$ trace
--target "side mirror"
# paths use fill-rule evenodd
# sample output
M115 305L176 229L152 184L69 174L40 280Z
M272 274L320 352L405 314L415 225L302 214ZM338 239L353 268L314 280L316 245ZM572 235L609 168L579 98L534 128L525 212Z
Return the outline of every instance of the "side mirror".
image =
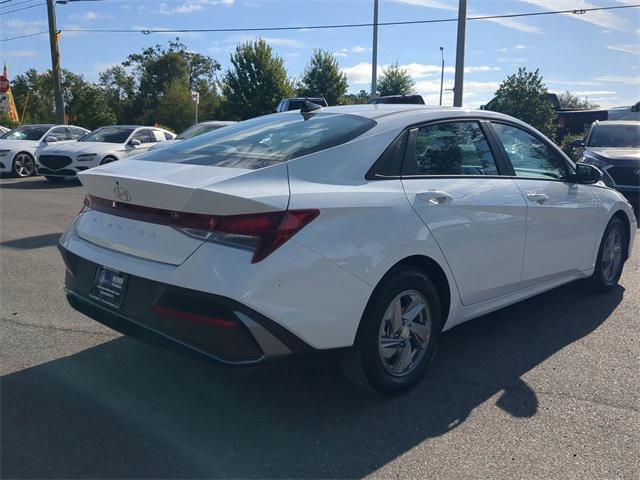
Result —
M46 142L44 143L54 143L58 141L57 137L53 136L47 136L44 141Z
M134 147L141 145L141 144L140 140L134 138L130 140L129 144Z
M583 148L585 147L585 143L584 140L583 140L578 139L571 142L570 145L573 148Z
M577 183L586 184L591 184L595 183L599 181L603 178L603 174L601 170L593 165L582 163L577 163L575 171L575 179Z

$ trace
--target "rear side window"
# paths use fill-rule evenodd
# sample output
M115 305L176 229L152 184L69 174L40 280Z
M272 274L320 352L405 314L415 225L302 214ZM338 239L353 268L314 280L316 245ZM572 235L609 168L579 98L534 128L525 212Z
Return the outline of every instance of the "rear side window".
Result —
M567 178L571 172L560 155L541 140L529 133L517 127L498 123L493 123L494 130L502 143L512 165L516 176L521 177L552 179L560 179Z
M323 113L311 114L304 116L297 112L278 115L271 115L255 118L177 143L166 148L157 150L135 158L141 160L253 169L258 169L324 150L350 141L366 132L376 124L374 120L354 115Z
M415 143L412 150L408 152L403 168L403 175L408 176L441 175L498 175L497 165L480 125L476 122L455 122L438 124L419 128L415 135Z

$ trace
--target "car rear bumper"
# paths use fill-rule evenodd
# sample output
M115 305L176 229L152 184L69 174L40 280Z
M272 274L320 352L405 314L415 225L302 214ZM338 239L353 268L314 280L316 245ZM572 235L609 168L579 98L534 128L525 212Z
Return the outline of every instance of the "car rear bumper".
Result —
M126 335L151 343L169 346L199 354L226 365L250 365L281 360L294 356L309 355L319 352L272 320L244 305L225 297L173 286L131 275L127 277L127 290L122 304L118 309L92 297L92 287L98 265L59 246L66 265L65 288L68 301L73 308L101 323Z

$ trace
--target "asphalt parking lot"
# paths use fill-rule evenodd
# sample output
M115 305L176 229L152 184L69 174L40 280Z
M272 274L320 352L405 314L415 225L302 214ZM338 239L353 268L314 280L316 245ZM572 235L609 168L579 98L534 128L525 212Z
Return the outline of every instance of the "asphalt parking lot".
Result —
M392 399L372 398L352 387L332 365L308 363L247 370L224 370L200 360L127 339L77 313L67 305L62 292L64 266L56 249L57 239L80 208L84 193L78 183L52 185L42 178L0 180L1 353L1 478L346 478L544 478L581 479L640 478L640 241L626 266L620 289L594 297L575 283L460 326L443 335L440 349L427 379L407 395Z

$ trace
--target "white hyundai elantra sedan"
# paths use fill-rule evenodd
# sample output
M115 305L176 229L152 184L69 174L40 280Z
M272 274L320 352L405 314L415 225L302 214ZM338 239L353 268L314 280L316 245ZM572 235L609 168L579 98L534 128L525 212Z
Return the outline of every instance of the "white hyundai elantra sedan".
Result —
M498 113L460 109L386 105L366 105L274 114L256 118L128 160L94 168L78 175L87 191L85 206L59 242L67 268L66 289L68 300L78 310L111 327L138 337L161 339L228 364L252 364L322 352L340 353L346 376L367 390L390 395L412 387L425 373L440 333L457 324L581 278L595 291L606 291L616 286L638 228L631 208L622 195L600 183L601 172L593 166L573 164L552 142L525 123Z

